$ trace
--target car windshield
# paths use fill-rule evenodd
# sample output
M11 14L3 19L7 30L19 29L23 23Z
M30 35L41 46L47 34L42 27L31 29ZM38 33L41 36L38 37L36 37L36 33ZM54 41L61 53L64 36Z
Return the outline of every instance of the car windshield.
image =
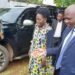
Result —
M22 12L24 11L25 7L23 8L12 8L7 12L5 13L1 16L0 17L1 20L9 23L14 23Z
M9 8L0 8L0 16L6 13L11 9Z

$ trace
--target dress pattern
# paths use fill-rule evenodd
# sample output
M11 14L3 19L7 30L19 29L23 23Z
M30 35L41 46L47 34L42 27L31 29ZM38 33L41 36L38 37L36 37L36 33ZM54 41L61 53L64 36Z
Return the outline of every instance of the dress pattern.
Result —
M37 24L34 31L34 33L33 38L31 42L31 45L30 50L32 53L35 49L40 48L46 49L46 41L47 39L46 34L49 30L53 29L47 24L46 25L41 28L42 29L38 28ZM47 57L46 60L46 67L42 67L41 63L42 59L42 58L40 55L38 58L34 58L31 56L30 55L29 67L29 71L31 75L50 75L50 71L51 67L50 64L51 60L50 57Z

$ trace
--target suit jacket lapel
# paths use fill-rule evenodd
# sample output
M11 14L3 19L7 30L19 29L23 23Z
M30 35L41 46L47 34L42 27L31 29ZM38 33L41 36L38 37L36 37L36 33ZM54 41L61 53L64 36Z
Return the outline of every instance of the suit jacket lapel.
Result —
M75 44L75 35L72 40L70 42L67 48L70 48L71 44L72 46L74 42Z
M66 26L63 20L62 22L62 32L64 30Z
M68 34L70 32L71 28L70 29L67 27L64 33L64 36L63 36L63 42L64 42L64 40ZM75 43L75 36L72 39L68 45L67 48L69 48L72 44ZM75 35L75 34L74 35Z
M66 27L62 35L62 40L64 43L64 40L70 31L71 29L67 27Z
M54 29L56 30L57 25L58 21L56 20L55 24L54 28L55 27Z

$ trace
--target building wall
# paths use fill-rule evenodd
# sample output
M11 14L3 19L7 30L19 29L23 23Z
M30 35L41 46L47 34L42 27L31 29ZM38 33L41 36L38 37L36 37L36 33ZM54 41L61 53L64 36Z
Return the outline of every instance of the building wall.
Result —
M56 6L56 3L55 5L54 0L43 0L43 4L47 5L51 5Z
M0 0L0 8L5 8L9 7L9 3L8 0Z
M15 6L23 6L32 5L30 6L34 5L33 6L36 4L29 4L22 2L17 2L17 0L11 1L13 0L0 0L0 8L11 8ZM51 5L55 6L54 1L55 0L43 0L43 4L47 5Z
M13 1L5 0L1 0L0 3L0 8L12 8L16 6L38 6L35 4L30 4L22 2Z

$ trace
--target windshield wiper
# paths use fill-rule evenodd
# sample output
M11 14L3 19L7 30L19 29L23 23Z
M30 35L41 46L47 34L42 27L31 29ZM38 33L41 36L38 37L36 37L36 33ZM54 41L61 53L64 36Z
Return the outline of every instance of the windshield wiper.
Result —
M1 22L9 23L9 22L1 20L3 21Z
M10 23L6 21L5 21L1 19L0 18L0 22L1 22Z

